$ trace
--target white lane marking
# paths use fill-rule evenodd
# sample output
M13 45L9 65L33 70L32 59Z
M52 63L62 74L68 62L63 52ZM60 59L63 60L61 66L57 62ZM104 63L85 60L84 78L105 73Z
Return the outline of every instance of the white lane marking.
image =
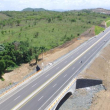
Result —
M66 77L68 75L66 74L64 77Z
M72 70L76 68L74 67L73 67Z
M38 100L39 102L43 97L43 96Z
M46 76L44 77L47 77L49 76L49 74Z
M14 101L18 99L19 98L21 97L19 96L15 99L14 100Z
M37 84L37 83L32 86L33 87L37 85Z
M67 62L66 60L65 63Z
M58 69L59 69L59 67L55 68Z
M86 60L83 65L82 64L80 68L79 67L77 71L73 74L65 83L62 84L62 86L38 110L41 110L42 107L74 76L74 74L76 74L86 63L92 57L92 55L94 55L94 54L98 49L101 49L99 48ZM46 108L48 108L48 106ZM102 45L100 47L101 47ZM64 90L64 89L63 89ZM61 93L61 92L60 92ZM54 101L53 102L54 102ZM50 105L49 106L50 106Z
M56 84L52 87L54 87L58 84Z

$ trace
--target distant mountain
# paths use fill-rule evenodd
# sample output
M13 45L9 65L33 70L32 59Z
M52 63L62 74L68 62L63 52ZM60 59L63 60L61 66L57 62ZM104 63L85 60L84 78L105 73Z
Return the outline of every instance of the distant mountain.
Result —
M58 9L49 10L42 8L26 8L21 11L52 11L63 12L68 10Z
M49 10L42 8L26 8L21 11L55 11L59 12L72 11L90 11L98 13L109 14L110 16L110 10L105 9L101 8L89 9L75 10L69 10L57 9Z
M55 11L62 12L69 11L67 10L59 9L55 9L50 11Z
M41 8L26 8L21 11L47 11L45 9Z
M92 9L93 12L101 13L110 15L110 10L105 9L101 8L95 8L97 9Z
M94 9L84 9L81 11L89 11L97 13L107 14L110 15L110 10L101 8L96 8Z

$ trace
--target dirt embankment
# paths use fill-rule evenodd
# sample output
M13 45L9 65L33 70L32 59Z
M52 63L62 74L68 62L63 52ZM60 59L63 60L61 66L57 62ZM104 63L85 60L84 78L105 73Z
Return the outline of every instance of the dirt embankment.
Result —
M90 109L91 110L110 110L110 44L102 50L100 54L87 69L81 73L80 77L81 77L89 79L101 79L103 81L103 85L104 85L106 90L104 91L100 91L102 92L97 93L93 99L93 103Z
M94 25L93 27L89 29L80 36L79 37L80 39L78 40L77 38L67 42L61 46L55 48L45 53L44 52L43 59L44 66L48 64L50 62L52 62L60 57L65 54L72 50L82 43L89 39L91 37L95 35L94 30ZM17 68L13 71L5 73L3 77L4 77L5 81L1 81L0 79L0 89L5 87L15 82L17 82L23 78L25 76L31 72L36 66L35 64L33 67L28 66L30 65L28 64L23 64L18 68ZM38 66L39 64L41 68L42 67L41 62L42 64L42 60L41 60L38 62ZM40 59L42 59L42 55L40 55L39 58ZM34 63L36 61L34 60L30 63Z

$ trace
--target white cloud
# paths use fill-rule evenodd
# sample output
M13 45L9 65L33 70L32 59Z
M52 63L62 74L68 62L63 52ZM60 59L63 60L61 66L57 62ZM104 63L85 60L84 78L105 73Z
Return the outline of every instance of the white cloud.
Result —
M53 9L63 9L70 10L79 9L94 8L105 8L109 7L110 1L110 0L0 0L0 10L22 10L24 8L30 7L34 8L38 8Z

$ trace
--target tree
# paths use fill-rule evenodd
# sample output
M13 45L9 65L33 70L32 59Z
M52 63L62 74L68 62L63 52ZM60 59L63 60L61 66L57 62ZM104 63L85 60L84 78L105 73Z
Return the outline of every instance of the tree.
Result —
M71 22L76 22L76 19L71 19Z
M48 21L49 24L51 22L51 18L49 18Z
M16 64L10 59L12 59L11 56L7 55L6 55L2 57L2 61L3 59L5 63L5 69L4 67L5 71L9 66L14 66Z
M37 54L35 55L36 63L37 64L39 54Z
M39 32L36 32L34 36L34 38L37 38L39 36Z
M4 35L4 31L1 31L1 34Z
M4 51L4 47L5 48L3 44L2 46L0 43L0 52Z
M0 60L0 76L1 78L5 69L5 64L4 60Z
M43 46L41 47L40 48L40 49L42 53L42 61L43 59L43 52L47 49Z
M15 22L17 22L17 26L20 26L20 22L22 21L18 20Z

